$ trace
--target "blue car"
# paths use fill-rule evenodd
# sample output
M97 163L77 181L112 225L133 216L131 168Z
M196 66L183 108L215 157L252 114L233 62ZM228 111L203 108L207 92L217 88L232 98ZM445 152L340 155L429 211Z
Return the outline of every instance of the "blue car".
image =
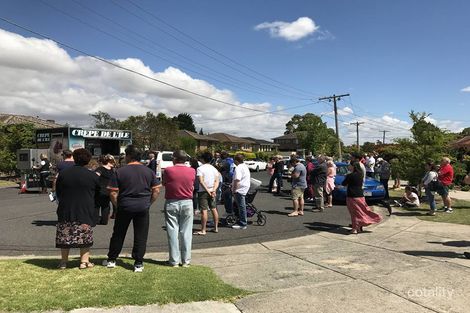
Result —
M336 162L337 171L335 179L335 188L333 192L333 198L335 201L344 202L346 201L347 190L347 186L341 186L346 174L348 174L348 163L344 162ZM381 182L375 179L368 177L367 176L364 185L364 195L367 201L378 201L383 200L385 196L385 192L384 187Z

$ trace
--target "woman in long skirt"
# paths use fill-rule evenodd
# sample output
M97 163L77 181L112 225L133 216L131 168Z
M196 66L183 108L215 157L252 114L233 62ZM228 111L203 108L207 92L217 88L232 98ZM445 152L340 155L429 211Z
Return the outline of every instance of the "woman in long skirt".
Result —
M370 210L365 200L363 190L363 180L364 174L359 163L360 162L354 162L349 165L350 173L346 175L342 185L347 187L347 199L346 197L347 207L351 216L352 228L350 233L355 234L362 231L362 227L377 223L378 223L382 220L381 216Z

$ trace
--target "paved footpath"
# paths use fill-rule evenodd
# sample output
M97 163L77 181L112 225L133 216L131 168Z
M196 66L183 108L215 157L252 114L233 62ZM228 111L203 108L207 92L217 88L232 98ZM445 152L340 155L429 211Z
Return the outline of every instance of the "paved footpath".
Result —
M470 298L470 260L464 258L462 253L470 250L470 226L428 222L405 216L393 216L384 223L368 228L368 232L357 235L347 235L347 230L342 228L286 240L255 243L246 245L195 250L192 263L208 265L227 283L256 292L233 303L203 302L177 305L134 307L129 306L111 309L80 309L72 312L248 312L347 312L351 313L386 312L414 313L429 312L469 312ZM148 256L159 260L166 259L167 254L157 253Z

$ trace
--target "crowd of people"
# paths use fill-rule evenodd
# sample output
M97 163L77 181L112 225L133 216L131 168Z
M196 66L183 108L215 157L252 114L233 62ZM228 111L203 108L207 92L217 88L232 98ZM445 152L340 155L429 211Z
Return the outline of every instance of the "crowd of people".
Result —
M110 239L108 255L103 265L109 268L114 268L124 242L129 225L133 223L134 239L132 254L135 272L143 272L143 260L146 250L149 228L149 209L159 196L161 187L165 185L165 200L164 211L169 250L169 265L175 267L189 267L191 260L192 235L206 235L208 224L208 210L212 213L212 232L218 233L219 217L217 202L223 197L226 214L234 214L233 200L237 208L238 223L230 227L234 229L246 229L248 224L245 199L250 187L250 171L244 163L244 156L237 153L233 159L224 151L215 157L209 152L204 153L197 159L190 159L191 166L185 166L189 158L184 151L178 150L173 153L173 166L166 168L161 179L157 178L156 171L155 155L149 154L148 164L141 163L142 154L135 146L131 145L125 149L125 165L115 169L116 163L112 155L104 155L99 158L99 164L91 166L92 157L89 151L84 149L63 152L64 160L57 164L57 173L53 185L58 205L57 211L58 221L56 235L56 247L61 249L61 260L58 268L66 269L70 248L80 248L80 269L87 269L95 266L90 260L90 248L93 244L93 228L98 224L107 225L109 217L114 219L113 233ZM194 212L201 212L201 229L193 231ZM112 203L113 213L109 211Z
M167 167L161 179L157 178L155 155L150 152L148 162L143 165L141 151L130 144L125 150L125 166L116 167L114 156L104 155L99 158L99 163L90 167L91 153L85 149L63 152L64 160L57 164L57 173L53 185L58 204L57 212L58 220L56 235L56 247L61 249L61 260L58 268L66 269L70 248L80 248L80 269L91 269L94 265L90 260L90 248L93 244L93 228L98 224L107 225L109 218L114 219L114 225L104 266L114 268L121 252L128 228L132 221L134 234L132 253L135 272L142 272L149 230L149 210L160 194L161 186L165 187L164 215L169 249L168 265L175 267L188 267L191 262L192 235L205 236L209 230L218 234L221 216L216 205L220 202L224 203L224 216L236 214L238 222L231 228L242 230L247 229L246 196L250 188L251 176L242 154L236 154L233 159L226 151L213 155L207 151L198 158L191 158L181 149L173 153L173 166ZM267 172L271 175L267 191L282 196L286 162L292 186L290 194L294 210L286 215L293 217L304 215L305 201L311 201L320 212L332 206L332 194L335 187L336 165L332 158L324 156L307 157L305 163L297 156L291 156L287 162L280 156L275 156L270 161ZM363 227L379 222L383 219L366 204L364 193L365 176L377 178L384 186L388 199L388 183L391 172L390 164L385 159L353 153L348 164L348 171L342 183L346 188L346 204L351 217L351 234L363 232ZM434 215L436 210L434 195L435 191L442 197L446 212L452 212L449 188L453 178L453 171L449 158L443 158L439 171L433 163L426 163L426 173L420 186L424 188L430 207L429 215ZM401 200L396 203L400 206L419 206L419 192L408 185ZM194 214L201 214L201 229L193 230ZM212 223L207 222L211 211Z

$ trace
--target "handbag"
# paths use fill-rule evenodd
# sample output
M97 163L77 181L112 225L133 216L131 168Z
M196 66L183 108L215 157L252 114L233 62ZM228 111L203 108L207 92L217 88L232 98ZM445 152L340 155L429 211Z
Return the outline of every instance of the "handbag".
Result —
M429 190L432 191L437 191L441 189L442 188L442 184L441 182L437 180L432 180L434 181L431 181L428 185Z

